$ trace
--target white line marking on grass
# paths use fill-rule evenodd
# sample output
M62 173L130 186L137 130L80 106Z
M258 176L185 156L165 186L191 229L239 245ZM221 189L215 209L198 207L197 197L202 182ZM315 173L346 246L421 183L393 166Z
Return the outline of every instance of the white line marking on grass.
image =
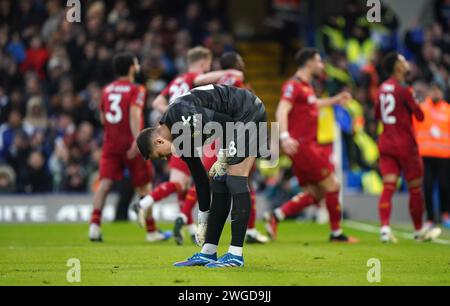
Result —
M347 220L344 224L346 226L353 229L370 233L379 234L380 234L380 228L376 226L361 222ZM397 236L403 238L403 239L414 240L414 239L413 235L409 233L396 230L393 230L393 233ZM442 239L437 239L431 242L443 245L450 245L450 241Z

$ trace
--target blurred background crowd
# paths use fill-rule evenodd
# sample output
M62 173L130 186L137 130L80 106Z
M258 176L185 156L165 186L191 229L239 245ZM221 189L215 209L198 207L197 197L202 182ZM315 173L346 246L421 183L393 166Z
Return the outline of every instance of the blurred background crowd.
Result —
M376 194L383 188L377 169L378 154L375 142L379 131L373 113L376 87L387 77L382 72L380 60L385 53L394 50L402 52L411 62L413 68L408 80L416 90L418 100L422 101L431 95L433 100L448 100L450 93L450 0L426 1L428 17L411 18L411 24L403 24L396 12L386 2L381 11L382 23L368 23L365 1L343 0L339 9L334 9L332 1L322 7L317 0L273 0L250 2L245 6L258 4L267 8L266 13L258 23L267 30L265 35L253 33L233 18L234 9L240 2L223 0L195 1L172 0L112 1L82 1L82 23L71 23L66 20L66 1L54 0L0 0L0 192L15 193L66 192L91 192L95 185L102 142L102 131L98 116L98 109L102 86L113 80L111 61L116 52L126 50L136 53L141 60L142 72L138 79L148 90L147 125L152 123L151 101L173 77L186 69L185 55L190 46L203 45L211 49L214 55L213 69L219 69L218 59L224 51L239 50L239 41L272 41L279 44L280 53L278 74L281 81L286 79L296 70L292 58L296 50L303 45L317 46L323 54L326 61L326 75L315 85L319 95L332 95L344 89L352 90L355 99L344 109L325 110L321 115L319 137L325 145L335 142L334 121L338 122L342 132L343 164L346 188ZM295 189L287 160L282 160L277 170L261 171L260 182L276 198L285 191L288 195ZM156 163L155 182L166 179L165 164ZM272 86L279 93L280 83L274 82ZM276 98L264 102L277 105ZM328 5L328 12L319 14Z

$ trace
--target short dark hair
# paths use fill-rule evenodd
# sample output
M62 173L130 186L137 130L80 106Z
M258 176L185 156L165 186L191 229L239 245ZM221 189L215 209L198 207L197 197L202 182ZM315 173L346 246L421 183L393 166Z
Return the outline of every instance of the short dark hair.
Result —
M395 66L399 58L399 53L397 52L390 52L384 57L382 65L384 72L389 76L393 74Z
M113 69L115 74L120 77L129 75L128 74L131 66L135 65L135 60L136 56L131 53L127 52L123 52L118 54L114 56L113 61Z
M141 131L136 140L137 145L140 152L142 156L145 160L148 160L153 151L153 144L152 139L153 141L154 136L157 132L157 128L155 127L151 127L153 128L148 128Z
M236 67L239 58L239 54L236 52L232 51L224 53L221 57L220 60L220 61L222 69L231 69Z
M297 64L301 67L304 67L307 62L312 59L318 54L320 54L320 53L317 49L313 48L302 48L296 55L295 60Z

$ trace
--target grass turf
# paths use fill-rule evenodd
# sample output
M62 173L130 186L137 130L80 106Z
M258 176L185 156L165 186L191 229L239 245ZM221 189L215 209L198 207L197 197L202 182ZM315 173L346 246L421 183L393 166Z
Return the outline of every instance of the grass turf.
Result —
M361 239L361 244L354 245L331 244L327 242L328 228L324 226L287 222L280 225L280 236L278 241L265 245L248 245L245 250L246 267L242 269L210 270L201 267L195 268L173 268L172 263L187 258L199 249L189 242L183 247L176 247L173 241L155 244L149 244L144 241L142 232L133 224L124 223L114 224L105 224L103 229L105 242L101 244L92 244L86 240L87 230L86 225L0 225L0 285L71 285L66 280L66 274L69 268L66 264L69 258L78 258L81 262L81 285L173 285L186 286L209 285L261 285L265 286L292 285L373 285L367 282L367 261L371 258L377 258L381 261L382 285L450 285L450 245L420 244L413 241L402 239L398 245L383 245L378 242L378 235L350 229L345 231ZM228 225L225 229L220 254L226 252L230 238ZM169 224L162 228L170 228Z

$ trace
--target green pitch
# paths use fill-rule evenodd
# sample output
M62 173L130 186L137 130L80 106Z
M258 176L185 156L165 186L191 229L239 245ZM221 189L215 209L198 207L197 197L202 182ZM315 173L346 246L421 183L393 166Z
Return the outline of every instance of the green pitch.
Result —
M373 257L381 261L381 285L450 285L450 245L429 244L419 244L403 238L398 245L383 245L378 242L378 235L347 228L346 232L361 239L361 243L357 245L337 245L327 243L328 230L326 226L289 222L281 225L279 241L265 245L247 246L245 250L246 267L242 269L226 270L208 270L204 268L172 268L172 262L186 259L199 249L189 242L183 247L176 247L173 241L156 244L147 244L140 229L135 224L105 224L104 229L105 242L101 244L93 244L87 241L87 225L0 225L0 285L73 285L66 281L66 274L69 269L66 265L69 259L76 258L81 262L81 285L179 285L183 286L214 285L374 285L367 281L367 261ZM228 225L225 230L220 253L225 252L230 238ZM443 239L449 240L448 231Z

